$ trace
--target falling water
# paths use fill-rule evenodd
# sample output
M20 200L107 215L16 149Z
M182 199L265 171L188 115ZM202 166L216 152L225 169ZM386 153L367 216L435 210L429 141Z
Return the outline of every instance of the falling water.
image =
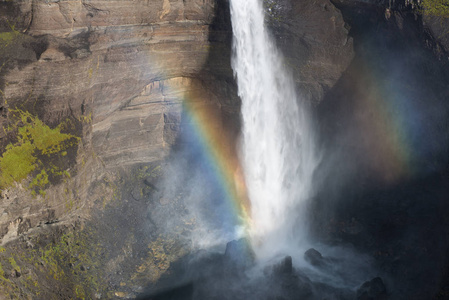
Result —
M276 48L265 26L262 0L230 0L232 24L234 35L232 64L238 85L238 91L242 101L241 109L243 122L241 149L241 158L244 169L246 182L251 203L251 212L252 224L249 230L254 250L260 259L267 259L279 253L294 251L304 241L305 235L305 202L311 195L312 175L317 163L315 155L313 137L308 113L304 103L297 95L292 77L285 69L282 55Z

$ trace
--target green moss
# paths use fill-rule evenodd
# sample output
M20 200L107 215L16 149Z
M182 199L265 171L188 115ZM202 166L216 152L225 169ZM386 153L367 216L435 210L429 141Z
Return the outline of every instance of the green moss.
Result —
M30 189L33 189L32 193L33 192L35 193L34 189L38 189L40 194L44 196L45 196L45 192L43 190L48 183L49 185L48 175L45 170L42 170L31 182L29 186Z
M13 269L20 272L21 270L19 266L18 266L16 261L15 261L14 257L9 257L9 259L8 260L11 265Z
M136 170L134 175L137 181L138 180L143 180L147 178L156 178L160 176L162 171L161 165L150 165L146 166L143 166Z
M17 35L16 32L12 31L10 32L0 32L0 43L3 44L8 44L13 41L13 40L16 36Z
M105 250L94 237L94 233L89 231L73 231L60 236L53 243L42 242L42 247L30 248L13 248L0 253L0 295L8 295L12 299L21 299L22 294L28 295L33 299L43 299L38 295L43 294L50 296L45 299L60 299L58 295L51 296L54 291L49 286L64 286L67 291L67 295L72 294L75 299L93 299L93 294L106 294L107 286L102 268L105 264L103 254ZM29 274L9 279L4 275L10 273L14 270L21 272L21 268L28 270Z
M85 291L84 290L82 286L81 285L77 285L75 288L75 295L78 297L76 298L84 299L82 300L86 299Z
M30 113L19 110L11 110L12 116L16 119L16 123L4 130L11 132L15 132L17 137L17 142L8 145L0 160L0 188L3 189L9 186L14 182L19 182L31 175L35 170L39 172L31 181L29 188L41 194L45 194L44 189L49 183L48 173L61 176L67 173L55 166L52 162L67 155L67 149L74 146L78 143L79 138L73 135L61 132L61 127L65 124L61 124L55 128L51 128ZM46 162L42 161L46 156Z
M34 151L34 147L29 141L24 143L15 145L9 144L6 149L8 149L3 154L2 158L0 158L0 168L1 172L0 179L0 188L3 188L9 186L14 182L18 182L26 178L31 172L35 170L36 166L36 162L37 158L33 155Z
M449 0L423 0L421 3L421 7L424 14L437 17L449 18Z
M40 120L32 116L28 113L22 113L22 121L28 121L25 126L19 128L19 133L20 137L24 140L32 140L34 145L36 149L41 151L42 154L48 155L60 152L66 148L64 142L73 138L74 136L67 134L61 133L59 126L53 129L47 126Z
M0 49L6 48L7 47L13 43L21 34L19 31L15 30L15 26L14 25L10 25L11 31L7 32L0 32Z

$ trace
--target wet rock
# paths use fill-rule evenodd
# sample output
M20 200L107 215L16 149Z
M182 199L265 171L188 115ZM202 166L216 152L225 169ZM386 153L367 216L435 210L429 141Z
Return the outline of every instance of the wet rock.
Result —
M162 290L147 294L138 296L136 299L141 300L145 300L149 299L158 300L172 299L181 300L188 300L193 299L194 287L195 286L191 283L181 285L166 289L162 289Z
M344 224L344 225L341 230L343 232L350 235L356 235L362 232L363 232L364 228L363 225L354 218L352 218L352 219L348 224Z
M226 261L232 265L238 267L245 268L253 264L254 260L254 253L247 239L242 238L242 239L232 241L227 243L225 252L224 256Z
M360 300L381 300L386 299L387 294L385 285L380 277L377 277L373 279L362 284L358 290L357 291L357 299Z
M317 104L321 101L329 89L333 87L352 60L354 53L352 41L340 11L336 9L332 2L328 0L308 1L277 0L265 2L272 2L269 21L269 25L275 34L277 45L284 54L287 68L292 72L304 99Z
M287 256L283 259L282 259L280 263L276 264L273 268L273 273L280 275L291 275L293 272L292 258L291 256Z
M311 264L315 266L322 266L324 263L324 259L320 252L313 248L311 248L304 253L304 259Z
M283 298L280 299L313 299L313 290L312 286L308 283L302 281L297 278L293 277L289 277L288 279L284 280L281 284Z
M423 20L424 26L429 29L432 36L440 45L436 44L432 45L434 49L441 53L446 51L446 56L449 49L449 36L447 33L447 29L449 25L449 18L444 18L427 15L423 15ZM439 49L438 46L441 46L445 49Z

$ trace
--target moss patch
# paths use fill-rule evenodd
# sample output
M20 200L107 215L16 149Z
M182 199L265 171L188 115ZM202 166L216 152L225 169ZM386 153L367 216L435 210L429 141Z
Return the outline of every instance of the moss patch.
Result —
M16 39L22 35L19 31L15 30L15 26L13 25L11 26L10 24L11 31L7 32L0 32L0 50L5 48L13 44Z
M36 162L37 158L33 155L34 149L33 145L29 141L24 143L15 145L9 144L6 149L0 161L0 168L2 172L0 178L0 187L2 188L6 187L10 185L15 181L19 181L27 177L31 172L35 170L36 166Z
M71 231L54 238L54 242L48 243L46 239L41 240L37 238L32 243L43 244L39 247L29 248L23 248L16 245L0 253L0 294L7 296L12 299L24 299L24 296L34 299L79 299L93 299L98 295L105 294L107 287L102 269L104 265L103 257L105 250L95 240L91 231Z
M30 113L18 109L10 111L16 121L14 125L7 128L6 131L15 133L17 141L8 145L0 160L0 189L6 188L15 182L19 182L36 172L28 187L35 193L45 194L44 189L49 185L49 174L54 177L63 176L67 173L63 170L61 164L57 162L67 154L68 149L77 145L79 138L71 134L61 132L62 128L65 124L60 124L55 128L51 128Z
M449 0L423 0L421 4L421 7L424 14L432 16L439 17L449 18Z

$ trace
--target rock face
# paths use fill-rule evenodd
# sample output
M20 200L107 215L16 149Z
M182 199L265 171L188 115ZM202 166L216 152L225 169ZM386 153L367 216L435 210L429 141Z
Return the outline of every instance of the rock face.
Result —
M3 78L3 84L4 108L19 106L29 107L27 101L38 99L41 118L50 123L57 123L70 114L92 118L92 148L108 166L137 162L146 162L161 159L168 148L165 143L170 143L170 138L164 137L164 114L170 110L179 111L182 100L193 86L191 78L200 72L209 55L209 28L214 16L214 7L212 1L159 1L137 2L129 1L92 1L88 3L67 1L57 2L24 1L18 4L12 3L4 4L19 13L14 17L3 16L11 25L24 18L29 20L14 28L19 41L24 33L31 43L39 44L40 48L33 57L29 48L29 58L20 68L17 61L7 61L8 72ZM14 39L5 50L8 55L15 43Z
M432 37L434 37L439 44L435 44L435 50L436 54L440 56L443 59L448 56L449 50L449 35L447 31L449 24L449 19L441 17L436 17L425 15L423 19L423 23L425 27L429 30Z
M3 194L1 222L3 243L32 227L49 222L47 216L50 211L56 221L69 214L72 209L92 207L95 198L93 184L108 176L105 170L162 160L170 151L178 136L184 100L190 98L223 113L223 118L229 115L238 116L239 105L229 61L230 28L224 16L226 3L216 5L215 1L180 1L156 0L152 1L76 1L47 2L37 1L4 2L0 4L0 59L1 67L0 88L2 97L0 105L0 125L5 127L12 123L10 110L17 109L28 111L53 127L70 118L77 127L76 135L81 137L76 162L65 163L72 176L70 182L52 187L47 194L45 205L29 197L25 188L13 189ZM0 130L0 148L3 152L6 145L16 138ZM70 195L71 200L61 201L61 194Z
M386 288L381 278L377 277L373 279L362 284L362 285L357 291L357 299L360 300L378 300L387 299L387 293Z
M224 256L227 263L231 266L238 268L244 268L249 266L254 265L254 259L255 255L252 250L249 241L245 239L241 239L239 240L235 240L227 243L225 252Z
M0 244L17 241L20 236L21 247L7 249L8 257L0 249L0 261L12 279L7 286L12 295L21 298L40 284L19 281L28 278L40 280L54 269L59 269L43 284L47 298L70 298L78 289L75 280L94 282L88 275L108 279L107 298L130 297L141 290L142 285L159 280L186 251L182 245L156 235L158 226L146 209L170 211L178 205L176 200L148 196L156 189L152 173L178 144L190 103L203 107L217 119L215 123L237 140L240 126L239 110L240 102L230 63L232 34L227 0L130 0L54 1L22 0L0 2L0 127L14 126L13 109L28 111L50 126L69 124L64 130L80 137L78 144L61 163L68 175L49 184L45 196L30 196L29 179L2 190L0 205ZM409 1L391 1L266 0L270 29L285 57L285 66L292 72L303 100L319 104L318 113L322 119L323 137L329 138L327 147L342 155L328 156L333 172L325 173L334 178L321 197L327 200L334 196L344 178L356 179L360 188L368 182L354 166L383 171L386 179L401 175L389 169L392 165L374 155L368 163L365 154L372 148L376 154L389 154L384 143L377 141L385 123L373 115L383 111L367 106L375 102L377 86L372 77L359 76L369 70L383 78L398 80L392 88L389 80L381 81L381 87L390 88L384 97L400 94L415 100L421 112L429 112L438 99L447 99L447 57L448 43L445 31L447 21L425 16L423 21L413 11ZM387 246L406 235L399 229L408 222L418 228L448 227L442 215L424 227L423 208L415 205L422 197L417 193L389 198L379 193L378 207L361 207L365 194L354 188L340 214L352 221L352 214L369 211L373 222L355 221L341 222L339 233L350 242L372 248L376 240ZM316 299L306 279L296 274L288 257L278 266L281 294L291 300L304 292L304 298ZM389 268L403 270L405 280L414 280L416 273L408 273L409 261L419 262L429 249L424 247L402 259L384 259ZM434 204L427 206L428 215L437 216L439 206L448 211L444 192L429 195ZM428 277L422 298L434 291L439 277L428 271L415 278ZM0 130L0 153L4 153L8 144L17 142L17 136L6 130ZM83 223L99 211L91 225L95 234L87 233L87 242L80 246L78 235L84 236ZM364 287L370 297L385 296L381 285L373 281ZM19 270L17 263L34 268L27 255L29 247L41 266L34 270ZM308 251L307 257L316 267L327 261L318 251ZM316 201L317 211L323 213L317 219L328 220L329 202ZM86 249L101 254L101 261L80 260L78 253L87 253ZM65 273L72 282L69 289L61 279L57 293L51 287ZM208 289L216 278L210 277L203 283L205 295L215 292ZM41 239L39 232L55 228L62 229ZM410 161L419 167L427 166L425 157ZM370 126L378 130L369 138L362 129ZM406 243L393 251L404 254L410 249ZM447 136L444 122L433 131ZM405 67L408 71L396 75L392 66ZM384 203L395 203L399 208L382 210ZM434 252L442 258L446 241ZM90 246L98 236L101 252ZM326 286L323 294L334 295L338 292ZM410 81L402 75L425 74ZM448 119L444 104L440 110L443 121ZM441 175L437 186L443 190L446 182ZM67 227L75 230L68 241L65 233ZM80 297L101 298L101 294L91 293ZM430 237L428 231L415 231L422 237ZM50 252L45 262L40 249ZM142 164L146 166L134 173L130 171ZM262 279L255 285L263 286L269 281ZM124 276L126 272L130 280L122 286ZM432 159L441 159L431 148ZM403 206L411 207L407 213L401 214ZM416 200L399 203L396 198ZM104 273L93 271L100 264ZM229 246L228 256L237 251ZM120 203L108 206L113 198ZM77 257L73 256L73 248L77 245ZM344 128L354 128L356 132L347 132ZM332 165L335 156L340 162Z
M93 211L100 210L107 221L95 219L92 226L104 235L104 248L113 249L107 256L105 278L117 286L116 298L137 293L150 277L158 281L185 251L183 247L155 235L158 220L145 209L173 211L176 200L147 196L158 188L150 172L177 147L188 116L189 102L202 107L217 119L214 123L230 133L236 142L240 127L240 102L231 67L232 34L227 0L134 0L52 1L23 0L0 2L0 126L13 125L12 109L29 111L51 127L69 121L74 126L65 130L82 138L70 159L62 161L69 175L49 186L45 196L32 197L26 180L2 191L0 206L0 243L5 244L20 237L39 248L39 237L27 241L27 236L44 228L71 227L93 217ZM373 117L376 88L375 79L359 75L369 70L379 77L397 80L393 88L386 79L380 87L391 88L384 98L401 92L421 105L420 97L433 105L419 106L421 112L430 112L437 98L447 99L446 72L448 43L444 30L448 21L427 17L421 20L404 1L387 1L266 0L268 25L285 57L285 65L293 75L302 100L317 104L324 136L334 152L344 157L327 155L334 172L325 173L330 177L355 180L360 188L369 181L354 168L361 166L370 171L387 169L385 179L396 175L379 155L367 163L366 154L373 148L375 153L389 154L384 143L378 141L384 122ZM398 229L409 220L417 220L413 212L423 210L417 206L407 215L393 215L391 223L381 221L389 218L381 208L371 224L342 213L348 220L334 227L343 238L360 245L371 245L375 242L365 237L387 230L393 240L403 232L390 230L392 224ZM287 299L294 299L300 291L306 298L315 299L307 280L295 272L290 257L273 270L274 277L282 277L280 288ZM312 248L306 255L314 267L326 265L330 261ZM0 153L17 140L16 136L0 129ZM327 200L335 195L341 181L332 180L321 196ZM331 204L317 201L318 211L322 212L321 219L331 220L326 213ZM130 170L141 165L152 166L132 178ZM369 296L377 297L375 282L365 287ZM126 287L121 285L123 271L133 275ZM362 130L371 125L378 130L370 137ZM374 208L361 208L353 203L351 212L370 211ZM350 195L348 202L361 203L362 196ZM408 66L405 73L395 73L393 66ZM419 73L425 76L409 81L403 77ZM241 248L231 244L228 249L228 257ZM107 209L111 199L119 199L120 205ZM10 262L8 271L15 276L20 273ZM336 295L337 291L327 286L323 294ZM208 278L204 287L206 295L214 278ZM416 159L413 166L425 166L425 159ZM393 270L397 261L392 257L388 264ZM434 291L433 283L428 283L428 291ZM418 262L423 249L414 258ZM332 165L335 156L340 164ZM354 132L347 133L346 128L354 128ZM413 50L419 44L419 55ZM82 272L93 272L83 266ZM395 57L387 57L393 49ZM430 236L423 231L420 236ZM261 279L261 286L268 281Z
M449 77L447 56L440 46L443 40L432 36L420 16L409 6L390 6L374 1L334 1L351 27L350 34L354 39L355 56L349 67L334 87L320 104L318 109L321 120L322 137L325 141L326 159L319 171L323 182L313 210L324 221L319 231L338 240L353 244L372 254L384 270L393 276L388 283L395 288L388 289L390 299L427 298L438 293L439 283L444 275L440 266L447 251L448 240L440 238L446 235L449 229L445 220L447 206L444 200L448 195L443 178L447 177L447 159L448 139L446 134L449 109L447 102ZM435 242L439 245L431 248L432 254L424 254L423 249ZM423 242L409 242L411 236Z
M65 167L70 171L71 179L47 193L47 202L30 210L26 188L8 192L3 202L2 235L17 236L16 224L21 219L32 228L47 221L47 211L54 211L56 221L67 215L73 208L92 208L92 193L100 197L103 193L94 182L103 182L106 176L112 176L107 182L115 181L109 170L162 160L168 155L177 141L184 119L184 107L186 100L198 103L214 113L219 123L236 139L240 128L239 112L240 102L230 63L232 34L227 1L195 0L108 1L104 0L72 2L68 1L47 2L27 0L1 2L0 7L0 62L2 66L0 73L0 124L4 127L12 123L10 110L19 109L37 115L43 122L53 127L70 119L76 128L76 135L81 137L75 160L67 161ZM272 28L286 56L286 64L298 79L298 85L310 101L319 102L327 89L333 85L346 67L352 54L352 45L341 15L329 1L318 2L280 1L278 10L290 9L281 20L271 16ZM0 131L0 150L4 151L7 144L16 140L13 135ZM69 195L62 205L60 199L61 191ZM112 187L106 183L108 194L113 195Z
M304 257L306 261L315 266L318 266L323 265L324 261L322 254L320 252L313 248L311 248L305 252Z
M302 1L283 0L279 1L265 1L269 12L269 24L279 47L285 56L285 65L292 73L297 85L299 93L307 101L317 104L322 100L326 92L333 87L344 71L349 65L354 55L352 38L348 35L349 31L340 11L329 0L309 1Z

